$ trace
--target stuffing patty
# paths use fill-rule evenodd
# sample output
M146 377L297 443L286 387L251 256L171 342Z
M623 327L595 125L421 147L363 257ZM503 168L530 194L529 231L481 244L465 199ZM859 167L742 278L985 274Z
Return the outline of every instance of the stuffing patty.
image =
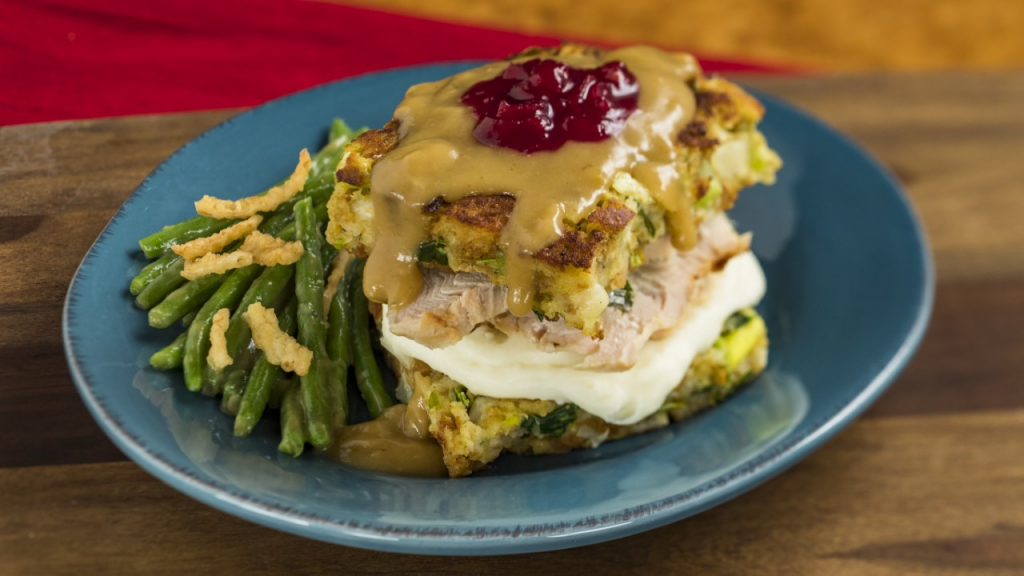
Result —
M640 182L627 172L619 172L590 213L575 222L565 222L562 237L534 254L536 292L533 308L539 314L550 319L561 319L590 335L601 335L601 315L608 300L607 293L624 288L629 270L644 262L644 247L667 233L666 210ZM697 222L731 208L741 188L758 183L771 183L781 162L756 127L764 108L740 87L719 78L699 76L692 82L696 103L694 118L678 135L682 193L690 196ZM449 203L438 197L422 208L428 234L419 254L421 264L458 272L482 273L499 285L507 285L500 237L517 201L510 195L475 195ZM374 208L368 193L374 164L400 143L399 124L393 120L380 129L368 131L349 144L336 173L337 187L328 205L330 220L326 234L329 242L364 257L374 249ZM534 49L511 58L516 59L551 56L595 49L570 44L555 48Z

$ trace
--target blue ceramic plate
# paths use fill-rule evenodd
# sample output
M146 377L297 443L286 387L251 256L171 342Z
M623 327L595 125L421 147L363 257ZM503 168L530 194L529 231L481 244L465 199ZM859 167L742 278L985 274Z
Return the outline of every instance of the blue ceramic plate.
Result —
M760 308L771 331L770 366L762 376L719 407L665 429L568 455L526 458L504 457L490 471L465 479L411 479L352 469L308 454L296 460L278 453L276 423L265 419L250 438L233 438L230 420L211 399L185 391L181 377L148 369L148 357L176 334L152 329L127 293L127 284L143 265L136 240L163 226L192 216L192 202L205 193L233 199L264 189L292 170L296 149L321 146L330 119L343 116L351 125L382 126L410 84L445 77L469 66L463 63L394 70L333 83L277 100L231 119L193 140L160 165L122 206L86 256L70 287L64 310L64 341L70 369L81 396L101 427L129 457L165 483L206 504L266 526L325 541L380 550L430 554L502 554L559 549L620 538L688 517L739 495L786 469L828 440L873 402L907 362L925 330L932 302L933 276L925 240L904 195L878 165L842 136L804 114L767 97L763 131L786 162L776 186L747 190L733 213L741 230L755 230L754 248L766 270L770 289Z

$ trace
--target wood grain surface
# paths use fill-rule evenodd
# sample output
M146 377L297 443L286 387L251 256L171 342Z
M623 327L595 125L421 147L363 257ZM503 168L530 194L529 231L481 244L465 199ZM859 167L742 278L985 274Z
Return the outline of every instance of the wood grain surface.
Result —
M195 503L147 475L113 448L86 412L70 381L60 340L60 311L66 288L79 260L117 207L150 170L177 147L231 113L217 112L0 127L0 574L165 573L394 573L652 573L684 570L704 573L857 574L1024 574L1024 389L1018 376L1024 372L1024 225L1024 164L1019 157L1024 148L1024 72L902 75L877 74L818 78L744 78L747 83L805 108L858 139L903 181L925 223L935 253L939 282L932 325L917 356L887 394L861 419L812 456L765 485L706 513L644 534L582 549L495 559L434 558L376 553L308 541L253 525Z
M1024 35L1019 32L1024 19L1024 3L1004 0L836 0L724 0L675 2L651 0L624 2L617 0L592 0L588 2L553 2L549 0L449 0L430 2L419 0L330 0L426 17L558 37L626 44L644 43L689 50L711 56L793 65L814 70L954 70L988 68L1019 68L1024 66Z

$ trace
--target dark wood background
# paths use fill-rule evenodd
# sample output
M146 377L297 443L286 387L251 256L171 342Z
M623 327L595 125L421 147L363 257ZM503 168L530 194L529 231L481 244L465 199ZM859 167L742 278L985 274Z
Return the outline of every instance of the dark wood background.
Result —
M932 324L916 358L879 402L833 441L784 474L745 495L698 516L630 538L575 550L501 558L436 558L375 553L311 541L256 526L198 504L149 476L113 447L87 413L70 380L60 339L60 313L66 288L81 257L118 206L150 170L183 143L234 112L223 111L0 127L0 574L177 573L527 573L890 574L1024 574L1024 212L1024 72L978 70L1024 64L1018 4L990 2L957 11L953 2L900 1L848 0L838 3L766 1L749 10L736 1L703 4L696 19L660 2L636 0L626 13L609 6L573 17L570 3L533 0L489 3L385 1L389 8L451 19L588 38L684 44L716 55L755 56L833 70L860 70L852 75L740 79L804 108L854 136L900 178L923 220L934 251L939 281ZM888 74L863 70L931 68L945 72ZM873 26L846 26L854 17Z

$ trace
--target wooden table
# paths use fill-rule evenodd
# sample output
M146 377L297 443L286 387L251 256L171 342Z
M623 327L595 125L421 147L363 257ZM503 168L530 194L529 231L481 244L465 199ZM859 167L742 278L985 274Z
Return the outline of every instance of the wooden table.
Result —
M203 506L161 484L123 457L95 426L75 392L65 364L60 337L60 311L67 285L82 255L121 202L159 161L198 133L231 114L226 111L0 127L0 574L300 572L569 574L578 572L655 573L683 570L705 573L926 574L976 571L993 574L1024 573L1024 242L1024 72L785 78L746 78L748 83L800 105L856 137L902 179L924 221L935 253L939 284L932 324L918 355L892 388L869 412L821 450L767 484L699 516L619 541L574 550L503 558L435 558L376 553L315 542L263 528Z

